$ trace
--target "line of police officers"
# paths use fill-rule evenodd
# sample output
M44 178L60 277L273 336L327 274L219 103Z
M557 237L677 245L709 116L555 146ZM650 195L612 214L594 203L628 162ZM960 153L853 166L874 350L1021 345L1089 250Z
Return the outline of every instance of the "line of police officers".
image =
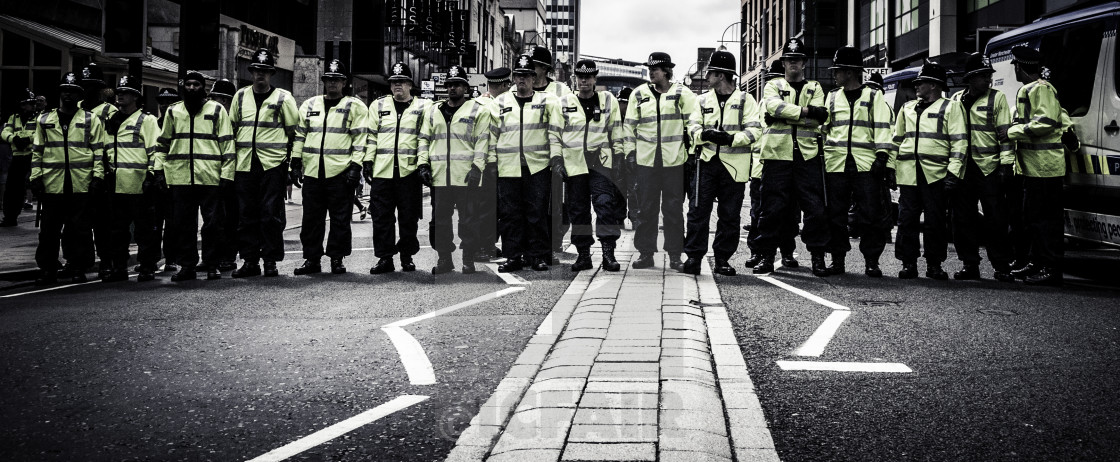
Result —
M918 99L905 104L896 118L878 86L862 83L862 55L851 46L838 49L831 69L838 87L830 92L805 77L806 49L792 38L766 81L761 104L736 85L735 57L726 52L713 53L706 78L712 90L698 96L672 79L674 64L667 53L653 52L646 63L652 79L621 99L596 89L596 63L582 59L575 68L577 92L548 78L551 58L543 47L519 58L514 69L488 71L489 94L472 99L465 69L452 65L447 78L448 99L437 103L412 96L412 76L406 64L394 64L389 77L391 93L367 105L343 93L349 76L343 63L332 59L323 73L324 92L297 107L291 93L271 86L274 58L266 48L254 54L252 85L237 90L227 81L216 82L207 100L203 75L191 71L182 82L182 100L167 106L161 121L139 109L140 81L127 75L118 83L116 108L90 97L98 77L96 67L85 68L82 78L68 73L60 85L60 108L39 116L30 143L12 142L32 149L32 187L44 201L38 260L44 284L56 280L60 240L72 280L84 281L83 269L93 263L92 220L104 281L127 279L129 228L135 227L141 281L154 278L162 234L167 261L181 266L172 281L193 280L200 267L216 280L239 252L243 261L232 277L277 276L276 262L283 260L284 192L287 183L303 184L304 208L301 237L304 261L294 274L320 273L322 255L329 257L331 273L345 273L343 259L351 253L350 217L356 188L364 178L370 185L376 274L392 272L397 254L403 271L414 271L423 187L430 187L433 209L428 238L439 256L433 274L454 271L452 216L457 210L463 273L475 273L474 261L497 256L496 240L502 240L500 272L549 269L557 241L570 224L577 255L572 271L592 269L591 246L599 238L604 271L620 270L614 251L629 201L635 232L635 270L655 266L659 216L665 220L663 246L672 269L698 275L707 249L712 208L718 216L712 247L716 274L735 275L729 260L738 249L740 212L748 181L752 195L749 268L757 275L772 272L779 247L783 266L797 266L791 248L802 215L801 237L810 254L815 276L844 274L850 227L858 232L867 276L882 277L879 260L890 234L890 189L900 189L896 257L904 264L899 278L918 277L919 232L925 232L926 277L943 280L951 209L953 233L963 268L955 279L979 279L979 238L983 234L997 280L1050 284L1061 283L1061 177L1065 174L1062 135L1068 124L1051 85L1042 78L1039 52L1025 47L1012 49L1020 89L1014 122L1004 96L990 87L993 69L975 54L963 76L969 87L946 99L946 70L928 62L915 80ZM201 267L194 232L200 211L203 218ZM1013 246L1011 230L1030 236L1028 245Z

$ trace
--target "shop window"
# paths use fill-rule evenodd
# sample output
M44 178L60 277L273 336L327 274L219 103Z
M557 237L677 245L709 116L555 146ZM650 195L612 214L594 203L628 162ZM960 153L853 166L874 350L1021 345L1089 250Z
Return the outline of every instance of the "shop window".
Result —
M5 66L28 66L30 63L31 41L27 38L13 33L3 33L3 55L0 59L0 65Z

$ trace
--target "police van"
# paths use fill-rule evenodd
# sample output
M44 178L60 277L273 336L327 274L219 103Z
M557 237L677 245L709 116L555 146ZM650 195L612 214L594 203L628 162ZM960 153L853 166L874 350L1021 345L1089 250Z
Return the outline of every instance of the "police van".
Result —
M1070 237L1120 246L1120 121L1120 61L1117 57L1117 26L1120 19L1120 2L1111 2L1041 19L1033 23L994 37L987 45L986 52L996 72L993 76L993 87L1005 93L1012 111L1016 107L1014 99L1022 84L1016 80L1010 51L1013 46L1024 45L1039 49L1043 55L1044 75L1049 71L1049 80L1057 90L1059 102L1075 123L1074 129L1081 142L1081 151L1066 155L1067 172L1064 191L1065 233Z

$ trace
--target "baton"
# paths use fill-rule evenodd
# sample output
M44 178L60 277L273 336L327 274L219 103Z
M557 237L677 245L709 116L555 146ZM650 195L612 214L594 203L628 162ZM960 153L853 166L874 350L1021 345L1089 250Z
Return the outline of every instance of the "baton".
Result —
M40 224L42 212L42 197L36 197L37 201L36 209L35 222L35 226L36 228L40 227Z

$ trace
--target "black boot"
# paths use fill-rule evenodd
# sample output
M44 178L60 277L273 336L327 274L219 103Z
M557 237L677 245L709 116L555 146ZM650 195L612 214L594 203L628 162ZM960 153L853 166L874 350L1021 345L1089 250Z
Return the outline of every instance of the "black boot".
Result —
M331 271L332 274L344 274L347 272L346 268L343 263L343 257L333 257L330 259Z
M978 264L972 264L966 263L961 270L957 271L953 275L954 280L976 280L981 279L981 276Z
M120 269L114 268L107 277L100 279L104 282L115 282L126 281L129 277L127 272L124 266L119 266Z
M994 271L993 278L998 281L1003 282L1014 282L1015 280L1010 271L1010 266L1007 264L994 264Z
M42 270L41 274L35 281L35 285L46 285L53 284L57 282L57 270Z
M535 271L545 271L549 270L548 260L544 258L536 258L532 264L530 268Z
M679 254L674 255L670 255L670 262L669 267L674 270L679 271L683 268L683 263Z
M752 268L757 265L761 262L763 258L761 254L757 253L752 253L751 257L748 258L745 262L745 267Z
M615 247L603 247L602 252L603 252L601 266L606 271L611 272L615 272L619 271L621 267L614 254Z
M432 268L431 273L435 275L443 274L451 272L454 268L450 253L440 253L437 260L436 266Z
M752 273L758 275L763 275L772 273L774 271L773 256L763 257L759 263L752 268Z
M219 268L219 265L215 264L206 265L207 269L207 280L217 280L221 279L221 272Z
M370 269L370 274L379 274L390 273L396 270L392 259L391 257L389 258L380 258L374 267Z
M792 252L788 253L782 253L781 262L781 266L787 268L798 268L799 264Z
M477 272L477 271L474 265L475 257L468 252L464 252L463 261L462 274L473 274Z
M106 261L102 261L99 263L98 278L103 280L107 278L111 274L113 266L112 266L111 262Z
M1012 270L1010 274L1016 279L1025 279L1029 277L1039 273L1043 268L1033 263L1029 263L1016 270Z
M318 259L314 260L308 259L307 258L301 266L295 269L293 273L296 275L303 275L320 273L322 269Z
M701 259L697 258L689 257L681 266L679 271L686 274L699 275L701 272Z
M523 269L523 262L521 258L514 256L515 257L508 258L507 261L499 265L498 268L499 273L504 273L515 272Z
M737 273L733 266L731 266L727 259L714 258L715 267L713 269L714 273L726 276L733 276L737 275Z
M653 258L653 254L640 253L639 258L632 263L631 267L635 269L641 269L650 268L654 266Z
M883 276L882 270L880 268L878 262L872 263L867 263L865 267L865 273L868 277L879 278Z
M414 263L411 255L407 256L403 255L400 256L401 264L401 272L412 272L416 270L416 267Z
M189 267L184 265L176 274L172 275L171 280L174 282L178 282L191 280L195 280L197 277L196 271L194 267Z
M1061 286L1063 282L1063 274L1059 269L1050 267L1042 267L1036 274L1029 276L1025 279L1025 285L1031 285Z
M263 266L263 275L266 277L275 277L280 276L275 261L265 260Z
M842 253L834 253L832 256L832 261L827 268L828 273L831 275L841 275L845 273L845 261L846 255Z
M591 258L589 249L578 249L578 255L576 260L571 267L571 271L576 272L594 268Z
M261 268L257 261L245 261L241 267L233 271L232 276L234 278L243 278L261 275Z
M140 265L138 271L137 282L144 282L151 281L155 279L155 269L149 266Z
M815 252L811 254L812 272L815 276L822 277L826 277L831 274L825 262L825 257L823 253L819 252Z
M943 269L940 262L927 262L927 268L926 277L936 280L948 280L949 275Z
M903 269L899 272L898 279L914 279L918 277L917 263L913 261L909 262L903 262Z

